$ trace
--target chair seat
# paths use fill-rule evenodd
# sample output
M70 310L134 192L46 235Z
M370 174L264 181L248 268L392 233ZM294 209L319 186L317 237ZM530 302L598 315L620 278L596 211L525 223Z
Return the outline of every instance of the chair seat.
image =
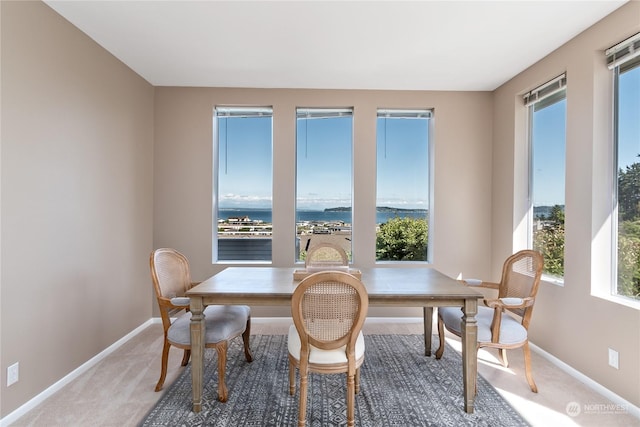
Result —
M245 331L250 312L250 308L246 306L232 305L228 306L224 305L211 305L206 307L204 311L205 319L205 344L216 343L230 339L240 335ZM186 312L176 319L169 328L167 333L168 341L175 345L189 346L191 342L190 330L191 312Z
M527 339L527 331L520 322L507 314L503 313L501 322L499 343L506 345L513 345L525 342ZM491 325L494 313L494 309L487 307L479 306L477 315L476 315L478 331L478 336L477 341L480 343L487 343L491 342ZM438 311L447 329L461 336L461 323L462 313L460 307L439 307Z
M346 346L343 346L337 349L331 350L322 350L310 345L309 363L313 364L324 365L347 363L346 350ZM301 342L297 331L295 325L291 325L289 330L288 339L288 348L289 354L299 361L300 359ZM360 331L356 339L355 352L355 360L359 360L364 356L365 344L362 332Z

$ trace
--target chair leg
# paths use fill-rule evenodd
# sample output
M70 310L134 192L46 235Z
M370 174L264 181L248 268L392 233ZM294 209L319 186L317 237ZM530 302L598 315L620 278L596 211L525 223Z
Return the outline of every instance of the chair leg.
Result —
M439 314L438 315L438 323L437 323L439 342L439 346L435 353L436 359L441 359L442 356L444 351L445 343L445 339L444 326L443 321Z
M358 394L360 390L360 368L357 368L355 374L355 394Z
M306 367L299 366L300 378L300 383L299 387L300 391L299 400L299 406L298 427L304 427L306 422L307 391L307 385L308 377L307 379L308 373Z
M247 361L249 363L253 361L253 356L252 356L249 344L250 344L251 322L251 318L249 317L247 321L245 330L242 335L242 337L244 345L244 349L245 357Z
M183 358L181 362L181 366L185 366L188 364L190 357L190 353L191 353L189 349L185 349L184 351Z
M164 382L166 377L169 351L170 347L170 343L165 339L163 348L161 364L161 374L156 386L155 389L156 392L160 391L163 387Z
M296 367L294 363L290 357L289 362L289 393L290 395L294 395L295 391L295 371Z
M537 393L538 390L533 378L531 366L531 359L529 345L527 340L523 346L525 368L525 372L527 380L532 392Z
M228 344L226 340L216 344L216 348L218 359L218 400L221 402L226 402L228 398L228 392L225 381L226 362L227 356L227 350Z
M353 427L355 424L354 405L355 407L355 374L351 375L347 374L347 394L346 398L347 408L347 427Z
M508 367L509 362L508 361L507 357L507 353L506 349L502 348L499 349L499 359L504 367Z

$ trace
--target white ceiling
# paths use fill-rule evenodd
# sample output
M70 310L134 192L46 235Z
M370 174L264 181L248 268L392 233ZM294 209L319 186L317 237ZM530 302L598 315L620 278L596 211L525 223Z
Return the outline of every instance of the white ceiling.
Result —
M448 90L493 90L626 2L617 0L527 1L325 1L302 0L294 1L62 1L44 0L47 4L152 84L158 86L190 86L345 89Z

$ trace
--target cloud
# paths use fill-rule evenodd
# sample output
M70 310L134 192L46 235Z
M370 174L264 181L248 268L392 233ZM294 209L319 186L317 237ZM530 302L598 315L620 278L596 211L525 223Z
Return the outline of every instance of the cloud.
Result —
M267 196L247 195L241 195L230 193L222 195L218 197L219 207L250 208L270 208L272 205L272 198Z

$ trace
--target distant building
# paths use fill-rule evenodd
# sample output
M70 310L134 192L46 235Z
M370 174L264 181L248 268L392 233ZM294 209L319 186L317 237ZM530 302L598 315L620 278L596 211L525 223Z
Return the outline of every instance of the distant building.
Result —
M248 225L261 224L265 222L262 220L252 220L249 216L245 216L243 217L228 217L226 221L222 221L224 222L235 225Z

